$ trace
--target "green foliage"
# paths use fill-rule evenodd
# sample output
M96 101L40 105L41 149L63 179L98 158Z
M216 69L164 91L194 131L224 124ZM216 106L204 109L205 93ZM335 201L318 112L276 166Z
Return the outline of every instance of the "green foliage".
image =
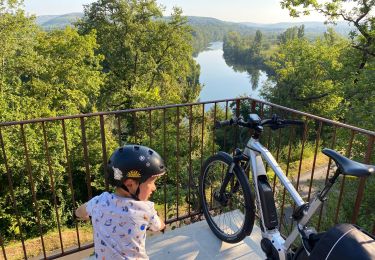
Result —
M196 101L201 87L199 83L199 66L192 57L192 53L213 40L221 40L225 34L224 49L227 62L240 70L244 69L236 63L263 65L263 53L277 38L245 26L228 23L223 26L209 19L203 19L203 27L183 17L181 10L175 9L171 17L164 19L156 1L99 0L86 6L83 18L77 23L77 27L45 32L35 25L35 17L27 17L21 8L22 0L0 0L0 109L2 122L44 117L95 112L99 110L126 109ZM145 112L136 112L104 117L103 130L97 117L2 127L0 134L5 150L0 156L0 233L6 243L13 239L34 237L56 228L58 217L61 225L74 226L73 209L79 204L89 199L89 194L96 195L105 189L102 147L102 129L105 134L107 156L119 145L127 143L141 143L152 147L162 154L167 164L168 174L162 179L154 199L161 205L166 198L166 217L171 218L199 208L197 186L202 161L220 148L230 152L242 141L235 138L238 128L213 130L214 119L225 119L236 113L235 104L231 104L227 111L218 106L205 111L205 107L196 106ZM330 29L322 39L312 42L305 41L303 27L285 32L280 48L268 64L274 71L276 85L267 87L264 94L269 100L309 112L333 118L374 130L375 113L368 113L374 106L374 100L368 97L374 96L374 61L371 55L373 46L368 35L373 35L373 23L369 22L359 36L353 34L356 48L352 48ZM374 194L372 178L366 188L361 214L374 215L370 207ZM280 160L286 161L289 151L287 134L278 139L272 139L269 146L274 147L281 143ZM352 152L354 158L363 158L366 141L362 136L355 140ZM337 147L341 149L347 145L348 133L339 130ZM300 143L296 142L292 144L291 160L299 159ZM251 109L251 102L242 102L240 113L245 117ZM310 121L309 141L315 139L317 125ZM255 82L259 73L258 67L247 68ZM304 156L310 156L314 146L306 142ZM322 136L325 145L333 133L330 129ZM344 204L343 214L350 215L350 204ZM359 223L367 227L366 219L360 215ZM270 111L254 108L257 113ZM349 194L354 196L356 190L350 189ZM331 11L336 6L326 6ZM368 56L364 57L364 50L368 51Z
M260 74L260 70L266 70L264 62L265 58L262 52L268 47L265 43L263 35L261 31L257 30L254 36L243 36L236 32L230 32L225 35L223 43L224 58L228 66L230 66L236 71L247 72L251 78L251 85L254 91L258 86Z
M192 28L192 33L193 39L192 44L195 54L203 50L208 46L210 42L219 41L223 41L225 35L231 32L236 32L242 35L252 35L255 33L255 29L245 25L231 22L225 22L214 18L200 17L188 17L188 23Z
M262 48L262 33L258 30L254 38L250 36L246 36L242 37L239 33L235 32L230 32L224 37L223 46L224 55L225 59L235 63L244 65L247 64L261 64L263 61L260 55Z
M76 30L68 28L63 31L55 31L48 33L39 31L33 22L33 18L24 17L22 11L14 15L7 14L2 21L4 24L1 39L10 39L4 42L0 57L2 61L0 71L0 87L1 103L0 108L2 121L53 116L88 112L95 110L95 104L103 79L99 63L103 58L99 55L94 54L97 47L94 34L79 36Z
M0 108L2 121L8 121L93 112L99 109L111 109L143 107L172 103L194 102L200 93L199 68L192 57L191 30L186 24L186 19L181 16L181 10L175 9L171 19L161 20L161 11L154 1L98 1L86 7L85 15L78 25L78 30L70 27L63 30L43 31L35 25L35 17L26 17L16 1L8 2L6 7L1 7L0 28L1 41L0 58ZM6 154L1 153L0 176L1 187L0 192L0 233L5 242L38 236L56 227L59 219L61 225L74 226L73 209L78 205L106 189L102 148L102 130L105 134L107 157L121 143L143 143L150 139L149 144L165 156L170 174L164 178L167 194L161 188L155 196L156 203L163 204L166 195L167 215L176 216L176 200L185 211L188 205L194 210L198 209L196 185L200 170L200 161L206 157L212 146L210 128L203 122L209 119L198 106L181 112L177 118L176 109L167 110L165 114L157 112L153 113L153 132L148 126L149 119L147 114L128 114L104 117L103 130L97 117L48 122L41 124L18 125L0 128ZM183 188L191 179L193 183L189 191ZM112 16L106 16L109 9ZM201 137L203 131L205 138Z
M263 89L263 95L266 99L279 104L315 114L332 118L337 118L341 116L337 109L342 99L342 83L337 77L344 65L340 61L342 50L348 46L344 41L333 45L323 40L318 40L312 44L304 39L295 39L286 42L286 44L281 45L278 51L270 60L268 64L275 72L274 80L277 85L269 85Z
M274 72L273 82L277 84L268 84L263 91L264 97L272 102L278 103L289 107L338 120L367 129L375 129L374 113L367 113L374 105L374 98L368 98L373 96L375 89L373 89L375 56L373 52L374 44L374 38L369 35L374 35L375 29L372 24L374 19L372 11L374 4L360 1L355 3L355 7L351 9L346 9L345 1L336 1L320 3L319 1L301 1L295 2L287 0L282 1L282 6L290 11L292 16L299 16L301 9L297 9L301 6L303 11L307 11L311 7L326 16L329 21L335 21L340 17L354 25L357 31L352 34L351 41L342 38L330 27L324 35L324 38L311 42L301 39L294 39L297 34L295 27L292 39L285 39L278 50L267 63Z
M289 28L278 36L278 40L280 44L284 44L291 40L296 39L300 39L304 37L304 25L302 25L299 27L296 26Z
M80 33L87 34L94 30L96 31L100 54L104 55L103 68L107 78L105 86L102 90L101 109L119 109L152 106L171 103L183 103L195 100L200 89L198 81L199 71L195 62L192 57L192 50L189 44L191 40L190 28L186 24L186 18L181 17L181 10L176 9L169 20L161 20L162 14L155 1L151 0L145 1L104 1L100 0L85 7L85 14L81 21L77 23Z
M374 21L375 17L373 12L375 5L375 0L365 1L355 1L353 5L348 5L346 0L319 1L317 0L304 0L300 1L286 0L281 0L281 6L289 10L291 16L298 17L301 13L305 14L310 14L311 9L323 14L329 22L335 23L338 19L342 19L357 28L350 33L353 47L361 52L361 59L358 65L358 69L357 73L360 74L362 70L369 61L375 57L375 43L374 32L375 28Z
M295 162L300 160L301 153L302 147L302 142L299 141L298 143L292 145L290 151L290 156L289 153L289 146L285 146L281 148L279 159L280 157L280 161L284 162L288 162L288 154L289 156L289 163L290 162ZM305 143L304 146L302 159L311 158L314 156L314 145L311 143Z

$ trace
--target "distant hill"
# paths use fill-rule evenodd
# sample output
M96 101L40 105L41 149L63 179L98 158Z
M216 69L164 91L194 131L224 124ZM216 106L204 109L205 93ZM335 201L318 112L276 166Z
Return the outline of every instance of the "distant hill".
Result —
M188 22L191 26L198 27L214 28L216 29L221 28L225 31L238 31L242 33L253 33L257 30L260 30L264 32L276 33L280 33L291 27L296 26L305 25L305 33L320 34L326 31L328 27L334 25L326 25L322 22L288 22L269 24L264 24L248 22L244 22L240 23L224 21L214 18L209 17L187 16ZM38 16L35 22L46 30L63 28L74 23L78 19L83 17L83 13L68 13L70 14L58 15L50 15ZM334 26L335 31L346 36L352 28L345 22L338 22L336 26ZM165 17L165 19L169 19L169 17Z
M282 32L291 27L296 26L300 26L303 24L305 27L305 32L308 33L316 33L320 34L326 32L328 26L329 27L334 27L335 31L341 34L346 35L353 29L347 22L341 21L336 24L337 25L329 24L325 24L322 22L288 22L269 24L262 24L246 22L245 23L241 23L239 24L245 25L252 28L257 30L258 29L262 31L277 32Z
M38 25L42 25L50 20L51 20L59 16L60 15L44 15L40 16L37 16L36 18L36 22Z
M68 13L70 14L58 15L49 15L37 16L36 21L36 23L46 30L55 29L60 29L64 28L69 25L71 25L83 16L83 13Z
M199 26L203 25L208 26L217 26L232 27L241 28L245 29L246 27L250 27L245 24L238 23L234 22L223 21L215 18L207 17L191 16L187 16L188 22L190 25L195 26Z

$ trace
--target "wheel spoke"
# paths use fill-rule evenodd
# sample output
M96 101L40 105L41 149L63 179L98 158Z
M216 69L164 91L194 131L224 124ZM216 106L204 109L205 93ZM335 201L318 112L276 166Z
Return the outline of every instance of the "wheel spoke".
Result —
M245 220L243 213L245 213L245 204L243 198L243 192L235 174L233 176L229 182L225 195L228 201L226 202L219 201L215 198L214 193L219 190L227 169L228 165L221 161L217 161L208 167L205 173L204 187L205 191L204 193L206 197L204 199L209 207L208 213L213 222L224 235L230 236L239 232L242 227ZM239 210L242 214L238 214Z

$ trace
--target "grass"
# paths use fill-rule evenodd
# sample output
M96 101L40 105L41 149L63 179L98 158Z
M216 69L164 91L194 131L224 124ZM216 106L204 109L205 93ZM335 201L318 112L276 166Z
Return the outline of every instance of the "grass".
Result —
M54 230L43 235L44 244L47 256L50 255L61 252L60 238L58 230ZM65 252L68 248L74 248L78 247L78 243L77 236L75 228L71 229L66 227L61 229L62 235L62 239ZM5 250L7 259L24 259L24 256L22 244L20 241L11 241L5 246ZM27 253L27 257L30 258L44 255L43 254L41 240L39 236L38 238L28 239L25 241L25 245ZM79 232L80 244L82 245L93 242L93 238L91 225L88 223L79 227ZM160 218L164 220L164 205L159 205L155 204L155 209L160 213ZM176 228L176 224L170 224L166 229L172 229ZM186 207L181 206L180 210L180 214L186 211ZM0 260L4 259L2 252L0 255ZM154 234L149 232L148 237Z
M313 156L311 157L302 159L302 161L300 173L301 175L312 170L313 162L314 158ZM288 178L297 178L299 170L299 168L300 160L292 162L289 163ZM315 169L327 165L329 160L327 156L320 152L316 155ZM285 174L286 172L287 164L283 163L280 163L280 166L283 170ZM270 177L273 178L273 174L272 170L270 170L267 172Z
M47 233L43 237L46 253L48 255L57 250L61 252L60 240L58 231L54 230ZM27 253L27 257L29 258L38 256L43 255L41 240L39 236L38 238L29 239L25 241L25 245ZM78 242L77 238L76 229L62 228L62 237L63 245L65 250L72 247L78 247ZM12 241L5 247L6 255L8 259L24 259L22 244L20 241ZM79 228L79 236L81 245L92 242L92 229L88 224ZM0 259L4 259L1 253Z
M308 172L312 170L313 160L315 158L311 157L302 160L301 169L300 173L302 174L306 172ZM329 160L327 156L320 152L317 155L315 164L315 168L319 168L319 167L327 165ZM297 176L298 174L299 165L300 161L296 161L289 164L289 171L288 176Z

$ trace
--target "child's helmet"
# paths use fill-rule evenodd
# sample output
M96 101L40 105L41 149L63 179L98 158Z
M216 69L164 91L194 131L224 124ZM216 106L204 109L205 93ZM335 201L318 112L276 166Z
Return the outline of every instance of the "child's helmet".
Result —
M164 161L158 153L152 149L148 147L139 145L126 145L115 150L111 156L108 162L108 178L110 183L114 186L119 187L123 187L123 181L128 178L136 179L141 183L145 182L150 177L163 175L165 172L165 168Z

